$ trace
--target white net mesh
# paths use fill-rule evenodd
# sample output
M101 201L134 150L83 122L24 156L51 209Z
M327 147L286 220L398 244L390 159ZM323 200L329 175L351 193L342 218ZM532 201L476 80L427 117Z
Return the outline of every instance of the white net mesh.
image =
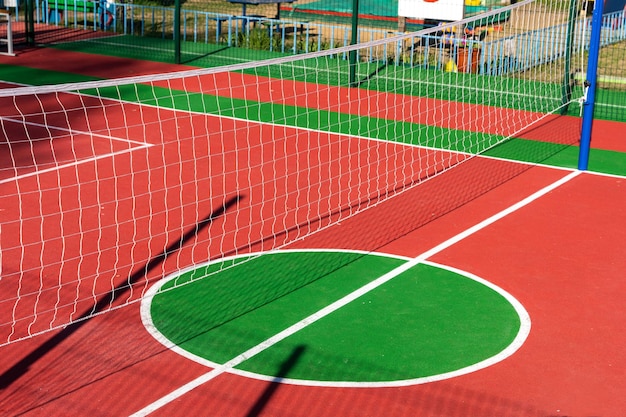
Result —
M0 89L0 161L2 278L0 282L0 345L44 332L139 300L153 280L193 264L245 253L274 250L371 207L512 138L535 124L562 112L581 95L565 74L581 46L578 29L568 33L567 11L548 2L527 1L483 15L429 30L333 50L249 64L126 79L64 85Z

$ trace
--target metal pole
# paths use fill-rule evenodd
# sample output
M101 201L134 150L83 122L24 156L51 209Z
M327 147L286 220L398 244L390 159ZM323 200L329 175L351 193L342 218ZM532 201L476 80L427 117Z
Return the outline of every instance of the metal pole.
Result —
M353 0L352 15L352 24L351 41L351 45L356 45L358 42L358 24L359 4L359 0ZM350 86L356 86L356 71L357 51L353 50L349 52L349 80Z
M604 0L595 0L592 18L592 25L587 73L587 79L585 82L585 95L583 105L583 117L578 166L578 170L587 170L588 166L593 119L597 78L597 73L601 40L602 19L604 4Z
M181 0L175 0L174 21L174 32L173 34L175 46L175 63L180 65L181 61L181 38L180 33L181 35L180 29L181 25L180 18Z
M576 18L578 13L578 6L579 0L570 0L568 22L566 39L565 60L565 68L562 89L562 102L563 106L560 113L563 115L567 114L572 93L571 76L571 61L572 55L574 34Z
M34 20L35 0L26 0L25 5L24 13L25 25L25 35L27 44L31 46L35 45L35 33Z

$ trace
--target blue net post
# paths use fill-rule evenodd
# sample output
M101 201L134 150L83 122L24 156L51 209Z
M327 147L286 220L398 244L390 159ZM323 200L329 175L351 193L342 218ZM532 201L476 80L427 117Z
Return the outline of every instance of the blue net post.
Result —
M583 103L583 119L579 153L578 170L587 170L588 166L595 102L595 95L597 79L597 72L601 41L602 19L604 4L604 0L595 0L592 18L592 25L589 54L585 84L585 95Z

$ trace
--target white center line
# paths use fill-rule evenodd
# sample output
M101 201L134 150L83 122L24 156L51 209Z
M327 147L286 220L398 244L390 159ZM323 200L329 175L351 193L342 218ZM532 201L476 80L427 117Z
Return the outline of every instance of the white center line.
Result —
M539 190L515 204L497 213L434 247L384 275L353 292L277 334L271 337L232 359L182 386L131 415L131 417L141 417L146 416L181 397L187 393L235 367L286 338L292 335L308 326L394 278L431 257L525 206L536 200L580 175L583 171L574 171L555 182Z

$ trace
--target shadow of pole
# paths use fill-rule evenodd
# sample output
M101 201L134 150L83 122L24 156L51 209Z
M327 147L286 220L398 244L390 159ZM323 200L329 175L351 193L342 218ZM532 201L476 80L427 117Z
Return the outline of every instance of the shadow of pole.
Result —
M201 60L201 59L210 57L214 55L218 55L219 53L224 52L232 48L228 47L223 47L214 51L208 52L182 61L181 64L188 64Z
M282 364L275 377L250 409L246 415L246 417L255 417L259 416L272 397L278 389L282 380L286 377L288 373L296 364L306 349L305 346L300 345L295 348L292 353Z
M357 81L355 81L353 85L350 86L354 87L358 87L368 82L375 77L380 73L389 67L389 62L385 62L368 75L362 79Z
M0 389L5 389L26 373L31 366L83 326L91 316L106 309L112 303L121 296L129 291L135 283L146 277L149 272L166 260L168 256L178 251L191 239L198 235L200 231L208 227L213 220L223 215L240 201L242 196L238 195L227 200L222 206L215 210L208 216L200 221L176 241L172 243L162 252L147 262L144 267L138 269L125 281L106 294L91 308L82 313L80 317L73 323L64 328L28 354L0 376Z

